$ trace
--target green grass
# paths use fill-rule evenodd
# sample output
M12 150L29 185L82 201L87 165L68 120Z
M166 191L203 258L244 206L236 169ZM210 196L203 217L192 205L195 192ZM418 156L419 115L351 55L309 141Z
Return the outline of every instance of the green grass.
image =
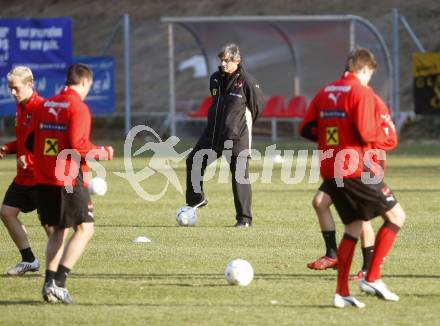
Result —
M402 145L389 156L386 180L407 212L408 218L384 266L384 280L402 299L397 303L386 302L361 294L355 283L351 284L352 293L368 305L364 310L350 309L337 310L330 305L336 282L335 271L316 272L307 269L305 264L323 253L323 242L310 202L318 185L305 182L294 185L283 184L279 168L274 170L271 184L253 183L253 198L254 226L250 229L237 230L230 227L234 222L234 213L231 184L217 184L217 177L205 183L205 190L210 201L208 207L200 210L198 225L192 228L177 227L175 220L175 210L184 203L184 196L170 186L165 196L157 202L146 202L138 197L127 181L116 176L112 172L123 171L123 161L120 157L111 162L103 162L108 174L109 192L105 197L95 197L96 234L87 251L70 275L67 284L75 301L71 306L44 304L41 297L44 268L38 273L19 278L0 276L0 325L211 325L359 325L425 325L438 323L438 312L440 305L440 283L439 260L440 232L438 228L440 187L440 145ZM228 286L222 275L227 263L238 256L247 260L254 266L255 278L247 288ZM20 216L28 230L32 247L43 263L46 239L34 213ZM5 270L17 262L20 256L4 228L0 227L0 269ZM0 161L0 193L4 193L15 173L14 159ZM164 183L163 176L155 175L142 183L146 191L160 191ZM312 148L309 144L280 143L278 148L291 149ZM185 175L184 162L174 165L183 187ZM148 164L148 156L133 160L137 171ZM133 243L132 239L140 235L148 236L153 242L144 244ZM352 269L356 273L360 267L361 250L357 250ZM261 163L252 161L251 172L261 173ZM338 235L342 234L342 225L336 216ZM377 218L374 223L376 230L382 222ZM258 148L262 151L266 143L259 143Z

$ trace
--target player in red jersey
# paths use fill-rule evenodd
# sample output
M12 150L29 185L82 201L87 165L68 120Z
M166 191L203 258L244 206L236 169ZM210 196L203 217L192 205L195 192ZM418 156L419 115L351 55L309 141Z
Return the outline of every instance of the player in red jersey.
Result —
M336 256L337 252L335 225L330 208L332 202L323 182L312 200L312 205L316 212L319 222L321 231L325 242L326 250L325 255L306 265L311 269L320 270L330 268L336 268L337 264ZM377 117L383 126L383 136L380 137L380 142L375 144L373 148L388 150L394 149L397 145L397 137L395 127L390 115L388 108L379 96L375 94L375 105ZM363 260L361 271L351 279L360 281L364 278L369 267L373 253L375 240L374 231L369 221L364 221L360 238L361 240ZM384 165L385 161L377 161L378 164L383 164L382 168L385 169Z
M377 233L371 264L366 276L359 284L361 290L386 300L398 301L399 297L388 289L381 279L381 266L392 247L398 232L403 224L406 217L402 208L391 191L383 182L383 176L374 156L378 156L378 160L384 160L384 152L377 149L378 144L382 143L385 132L383 121L379 119L375 107L375 96L373 91L367 86L377 66L374 56L368 49L358 49L351 52L347 59L347 72L339 79L322 88L313 99L306 113L301 130L303 136L317 142L320 153L320 172L328 188L330 196L345 226L345 232L338 248L338 276L336 292L332 303L339 308L350 306L361 308L366 306L350 295L348 283L348 278L355 247L361 231L363 221L368 221L380 214L385 222Z
M30 68L23 66L17 66L10 71L7 76L8 86L16 102L16 139L0 147L0 160L7 154L16 154L17 164L17 174L6 192L3 203L0 210L0 216L12 239L19 250L23 260L15 266L7 270L8 275L20 276L29 271L39 271L39 261L35 256L30 246L25 227L18 218L20 212L27 213L36 209L36 197L33 172L33 157L30 153L25 154L24 140L33 112L44 100L33 88L34 84L33 74ZM45 228L48 236L50 232L50 228L46 226Z
M94 232L94 222L91 203L84 174L88 170L86 159L112 159L113 153L113 148L109 146L97 146L91 143L90 139L91 125L91 114L89 109L83 101L92 86L93 78L91 70L87 66L80 64L74 64L68 68L66 86L58 95L52 97L45 101L33 117L26 142L27 148L33 151L35 159L35 179L39 201L38 208L42 221L54 227L54 232L49 238L46 253L46 277L42 292L44 300L53 303L60 302L68 304L72 303L72 299L65 285L67 275L74 266L83 253ZM74 230L73 235L66 244L66 238L70 228Z

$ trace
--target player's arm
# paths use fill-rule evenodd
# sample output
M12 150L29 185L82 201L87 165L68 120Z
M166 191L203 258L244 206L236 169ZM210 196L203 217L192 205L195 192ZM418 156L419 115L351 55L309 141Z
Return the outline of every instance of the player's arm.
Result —
M375 99L376 107L376 118L378 122L378 132L376 141L374 143L373 148L376 148L386 150L392 150L397 146L398 142L397 134L395 126L393 122L388 108L382 100L376 95Z
M264 96L259 84L256 80L250 78L246 80L244 86L244 90L246 98L246 104L251 112L254 124L256 120L261 113L263 109L265 101L264 100Z
M3 159L4 156L8 154L15 154L16 152L16 140L13 141L8 143L1 146L0 147L0 159Z
M82 158L90 157L89 153L93 153L92 157L101 160L111 160L113 156L113 148L110 146L98 146L91 143L90 138L91 116L86 106L81 105L70 111L70 117L68 131L68 138L72 149L77 150Z
M354 95L355 108L353 114L353 121L354 125L363 144L370 144L374 143L377 139L378 131L378 123L376 117L375 103L374 96L373 92L369 88L363 87L358 93Z
M307 109L303 120L300 125L299 131L301 136L308 139L316 142L318 138L317 127L317 118L318 120L317 112L318 112L316 104L316 99L314 98L310 103L308 109Z

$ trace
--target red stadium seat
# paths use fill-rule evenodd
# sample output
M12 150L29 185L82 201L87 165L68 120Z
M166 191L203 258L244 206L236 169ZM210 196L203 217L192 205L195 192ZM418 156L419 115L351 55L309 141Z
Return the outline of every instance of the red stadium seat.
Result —
M197 111L190 112L186 112L189 117L207 117L208 115L208 111L212 104L212 97L210 96L208 96L204 98L199 107Z
M287 108L283 111L281 112L280 117L302 118L303 118L305 114L306 110L306 98L303 96L294 96L289 100Z
M261 117L269 117L267 118L279 116L277 115L284 110L284 97L280 96L271 96L267 101L265 105L264 109L261 115Z

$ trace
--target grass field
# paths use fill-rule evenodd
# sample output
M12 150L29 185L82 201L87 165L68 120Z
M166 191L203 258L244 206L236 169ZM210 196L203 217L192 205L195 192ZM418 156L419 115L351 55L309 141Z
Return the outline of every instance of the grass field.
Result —
M210 201L208 207L200 210L198 225L192 228L177 227L175 220L175 210L184 203L184 196L170 186L164 197L155 202L147 202L138 197L127 181L111 173L124 171L122 156L105 163L109 190L106 196L94 198L96 225L96 233L87 251L70 275L67 285L76 303L69 306L45 304L41 297L44 268L38 273L19 278L0 276L0 325L333 325L439 325L440 294L439 249L440 146L436 144L400 145L398 150L389 155L386 181L406 211L409 218L384 266L384 280L402 299L397 303L386 302L361 294L355 283L351 284L352 293L368 305L364 310L332 308L331 301L336 282L336 271L317 272L306 269L306 263L322 254L324 245L310 202L318 185L304 182L292 186L281 182L280 167L274 169L271 184L253 183L253 197L254 227L236 230L230 226L235 222L231 185L217 183L217 177L205 183L205 191ZM223 275L227 262L238 256L247 260L254 266L255 278L248 287L236 287L227 285ZM27 227L32 246L43 265L46 239L35 214L22 215L22 220ZM18 253L4 227L0 227L0 270L5 270L19 261ZM0 191L3 195L15 173L14 159L0 160ZM143 188L151 192L160 191L166 180L158 174L142 182ZM183 187L185 175L184 161L174 166ZM135 170L139 170L148 164L148 156L134 159ZM310 145L281 143L278 147L288 149L311 148ZM361 254L358 248L351 271L356 272L360 269ZM151 243L133 243L131 239L141 235L151 238ZM261 163L253 161L250 172L261 172ZM343 227L336 216L339 237ZM374 223L376 230L382 222L377 218ZM266 144L260 142L259 149L263 149Z

